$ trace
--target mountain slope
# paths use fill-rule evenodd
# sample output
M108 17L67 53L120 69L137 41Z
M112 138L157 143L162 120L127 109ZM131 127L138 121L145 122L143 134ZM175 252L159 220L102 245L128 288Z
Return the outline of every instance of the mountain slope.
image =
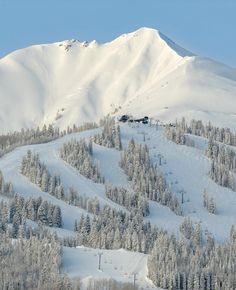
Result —
M184 216L178 216L166 206L154 201L149 201L150 215L144 219L150 221L151 225L175 234L178 239L183 239L183 235L178 230L185 217L190 217L194 224L200 223L203 231L203 239L206 240L208 233L215 238L216 244L224 243L227 239L232 225L236 226L236 195L234 191L216 184L209 176L211 161L205 155L207 140L198 136L188 135L195 142L196 148L177 144L166 139L162 125L157 131L155 125L151 126L142 124L121 124L121 137L123 148L127 147L128 142L133 138L136 142L148 146L151 160L165 176L168 184L178 201L182 202L181 190L184 192L182 207ZM50 228L51 231L56 231L59 237L67 237L76 235L73 231L75 219L79 220L82 214L87 215L86 210L81 209L55 197L46 192L42 192L40 188L31 182L20 173L21 161L29 149L33 152L39 154L40 160L45 163L51 174L59 175L65 190L72 186L80 195L84 194L89 197L96 197L101 205L107 205L118 210L126 210L107 198L105 192L105 185L95 183L81 175L77 170L62 160L59 156L59 149L67 142L72 139L84 139L89 140L91 136L97 134L99 129L94 129L78 133L70 134L48 143L23 146L19 147L0 158L0 168L6 181L12 181L15 191L25 197L39 197L61 207L63 223L63 229ZM83 283L87 283L90 277L96 277L97 279L112 278L119 281L132 282L133 272L137 273L137 284L146 289L155 289L147 278L147 255L121 250L102 250L102 270L98 272L98 250L86 248L68 248L64 247L62 260L63 264L62 271L74 278L81 277ZM102 175L108 184L130 188L130 183L125 173L119 166L120 151L93 144L93 158L99 161ZM216 203L216 214L209 213L203 205L203 193L205 189ZM159 156L162 156L162 166L159 162ZM5 198L1 195L0 200ZM146 137L144 142L144 133Z
M199 148L178 145L167 139L164 134L164 129L160 126L157 132L155 126L147 126L142 124L130 126L121 124L121 130L122 144L125 149L129 141L132 137L136 142L146 144L149 149L151 159L153 163L158 165L158 154L162 154L163 164L159 167L165 176L168 183L178 200L181 201L180 191L185 190L183 209L185 216L189 216L194 222L201 222L203 230L207 230L213 235L217 242L223 243L227 238L229 234L231 226L236 223L236 196L235 191L220 186L210 179L209 173L211 162L204 154L207 143L205 139L201 137L191 136ZM81 196L85 195L91 198L97 197L101 206L108 205L119 210L125 210L123 207L113 202L106 197L104 184L95 183L79 174L77 170L68 164L59 157L59 149L67 142L72 139L84 139L89 140L90 136L96 135L99 129L94 129L78 133L70 134L48 143L23 146L16 149L0 158L0 168L6 181L12 182L16 192L26 197L32 196L36 197L40 196L44 199L60 206L62 210L62 216L64 225L63 229L71 231L74 227L74 223L75 219L79 219L80 215L86 212L82 209L68 204L45 192L32 183L20 173L21 162L23 157L30 150L35 153L39 154L40 160L45 163L48 169L51 174L59 175L66 192L72 186ZM93 151L94 153L93 158L99 162L102 174L105 178L106 182L115 186L128 188L130 190L131 186L126 175L119 165L120 157L120 152L114 149L110 149L94 144ZM183 216L178 216L167 207L154 201L150 201L150 215L144 218L154 225L179 235L179 226L183 221ZM205 188L216 202L217 214L210 214L203 206L203 199L202 195ZM144 143L142 131L146 133L146 140Z
M7 131L54 122L62 128L72 124L87 121L95 121L119 108L118 113L145 114L168 121L184 115L190 118L195 117L200 117L206 120L210 119L223 125L231 126L236 119L234 108L236 101L236 70L210 60L198 57L180 47L156 30L146 28L142 28L132 33L125 34L108 43L99 44L95 41L89 42L81 42L74 40L51 44L34 46L16 51L0 60L0 101L1 105L0 116L0 131Z

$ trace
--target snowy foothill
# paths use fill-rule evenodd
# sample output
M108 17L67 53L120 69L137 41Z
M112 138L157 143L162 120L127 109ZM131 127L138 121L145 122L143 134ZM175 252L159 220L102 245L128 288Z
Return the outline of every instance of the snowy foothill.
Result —
M164 175L171 190L178 200L183 210L183 216L177 215L167 207L154 201L149 201L150 216L145 217L145 221L150 221L152 225L175 234L178 238L182 238L179 228L185 217L190 217L194 223L201 223L204 234L210 234L215 237L217 243L222 243L228 238L231 226L236 224L236 193L230 189L217 185L209 176L211 160L205 156L205 150L207 143L206 138L190 136L194 141L195 147L179 145L166 138L162 127L139 124L120 124L122 146L124 150L132 137L137 143L146 144L149 150L151 160ZM26 197L32 196L39 197L61 207L63 224L62 229L55 229L60 237L74 236L74 221L79 219L82 214L87 215L86 211L56 198L43 191L20 173L21 162L24 155L30 150L35 153L39 154L40 160L45 164L51 173L60 175L61 180L66 190L71 186L76 189L79 194L84 194L89 197L97 197L101 205L108 205L116 209L126 211L126 209L107 198L105 192L105 184L95 183L81 175L78 171L60 158L59 151L63 144L73 139L82 139L89 140L91 136L96 134L102 130L98 128L78 133L69 134L56 140L43 144L30 145L19 147L0 158L0 169L3 173L5 180L13 183L15 191ZM119 281L132 282L136 272L137 284L146 289L156 289L147 278L147 255L123 250L102 250L102 266L99 272L98 267L98 249L83 247L72 248L64 247L62 260L63 266L63 271L73 278L78 277L86 284L90 278L112 278ZM115 186L122 186L132 191L132 184L120 166L120 160L121 152L114 149L93 144L93 159L99 161L101 172L107 182ZM214 199L216 204L216 214L210 214L203 205L203 193L205 188Z

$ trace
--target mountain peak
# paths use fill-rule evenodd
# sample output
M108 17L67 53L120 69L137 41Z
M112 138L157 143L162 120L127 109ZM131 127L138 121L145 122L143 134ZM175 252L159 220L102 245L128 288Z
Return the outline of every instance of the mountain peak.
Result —
M69 40L46 45L38 45L26 48L13 53L0 60L0 101L1 105L0 116L0 131L18 130L23 127L31 127L39 125L53 123L63 128L88 121L96 121L109 113L146 115L168 121L176 117L191 116L209 119L221 120L230 118L235 121L235 113L232 109L235 102L236 88L236 73L231 69L222 65L199 57L193 59L192 54L175 43L159 31L151 28L143 27L135 31L122 35L110 42L103 44L98 44L94 41L87 41ZM23 109L18 110L19 106Z
M135 38L139 39L143 42L149 43L149 45L154 44L152 43L158 42L160 46L161 45L167 45L165 46L173 51L173 52L182 57L188 57L193 56L195 55L191 52L183 48L177 44L157 29L152 28L148 27L142 27L138 29L129 33L122 34L122 35L115 39L112 43L114 42L116 43L120 41L130 40Z
M157 29L152 28L148 27L141 27L139 28L132 33L148 34L152 34L155 35L160 33L161 32Z

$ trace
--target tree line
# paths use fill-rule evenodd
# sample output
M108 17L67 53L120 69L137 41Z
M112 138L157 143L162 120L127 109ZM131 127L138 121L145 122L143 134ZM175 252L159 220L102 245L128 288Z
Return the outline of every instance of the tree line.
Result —
M104 182L104 178L102 178L100 171L98 162L94 164L93 160L92 159L93 151L93 147L91 139L88 145L84 139L82 139L78 141L75 139L73 139L68 142L63 144L62 148L60 148L60 156L61 158L79 171L79 173L95 182L100 183Z
M85 290L140 290L138 289L142 290L144 288L140 288L136 285L133 285L133 283L124 283L116 281L112 279L97 279L91 278L88 282L87 289Z
M181 121L176 120L175 124L170 124L165 126L166 137L171 140L178 144L185 144L190 146L194 144L193 141L189 140L186 134L190 134L203 137L213 141L219 142L228 145L236 146L236 133L234 133L228 128L222 128L214 126L209 122L205 125L201 120L197 120L193 119L189 124L186 122L184 116ZM185 143L190 142L189 145Z
M149 203L147 198L140 194L138 195L135 193L131 192L126 189L122 187L113 187L112 185L106 184L105 188L106 192L106 197L107 197L114 202L120 205L125 207L126 209L130 211L134 209L135 209L140 212L143 216L148 216L150 212L149 211Z
M212 160L211 166L209 174L212 180L213 180L218 184L225 187L229 188L234 191L235 187L234 180L234 176L233 172L235 172L236 164L236 155L235 150L232 149L225 145L219 144L219 143L212 140L209 140L208 145L205 152L206 156Z
M128 146L121 154L121 158L120 165L127 175L132 182L134 190L136 194L141 195L150 200L156 201L160 203L165 206L169 207L172 211L178 215L182 215L182 210L180 205L177 199L170 190L167 185L166 179L160 171L151 163L149 153L148 147L146 145L142 146L143 145L136 143L133 139L129 141Z
M92 122L88 122L78 126L74 125L70 128L68 125L67 130L61 130L57 127L55 127L51 124L45 125L41 128L40 127L28 129L23 128L19 131L9 132L10 133L0 135L0 157L5 154L20 146L34 144L46 143L61 137L67 134L75 133L91 129L98 128L97 124Z
M204 189L203 196L203 204L204 208L206 208L208 212L212 214L216 214L216 204L213 198L214 197L210 197L209 194L206 189Z
M43 201L41 197L37 198L29 197L31 198L26 199L21 195L19 193L15 193L14 189L11 183L5 183L4 178L0 170L0 195L7 197L9 201L4 201L4 200L0 202L0 231L5 232L9 223L11 226L10 237L17 238L19 230L25 231L25 224L27 219L52 227L62 227L62 218L61 211L60 207L46 201ZM5 184L11 184L11 189L9 192L9 187Z
M195 290L199 289L204 290L232 290L236 289L236 232L233 227L232 227L229 239L222 245L216 245L213 237L208 236L206 243L201 242L201 231L199 223L194 230L193 224L187 219L182 227L182 231L184 232L185 239L178 239L173 235L169 235L166 233L160 233L155 242L148 261L148 268L149 278L153 281L155 285L165 289L191 290Z
M103 146L110 148L114 148L118 150L122 150L122 146L120 132L120 128L118 124L116 127L115 123L115 119L113 117L107 116L100 121L100 126L104 127L103 128L101 133L100 134L96 134L92 137L92 141L97 144Z
M154 227L151 227L150 222L145 222L139 212L134 210L129 213L118 211L108 206L104 206L98 213L92 217L88 215L82 215L78 221L75 221L74 229L77 233L77 237L69 237L64 238L64 245L73 247L75 246L82 245L94 248L111 249L118 249L122 248L133 251L148 253L152 248L155 240L158 234L158 230Z

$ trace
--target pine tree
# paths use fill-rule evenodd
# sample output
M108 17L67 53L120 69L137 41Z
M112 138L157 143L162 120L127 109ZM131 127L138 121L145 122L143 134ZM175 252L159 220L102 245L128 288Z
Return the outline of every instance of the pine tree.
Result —
M62 219L61 210L59 206L55 206L53 213L53 225L60 228L62 227Z

